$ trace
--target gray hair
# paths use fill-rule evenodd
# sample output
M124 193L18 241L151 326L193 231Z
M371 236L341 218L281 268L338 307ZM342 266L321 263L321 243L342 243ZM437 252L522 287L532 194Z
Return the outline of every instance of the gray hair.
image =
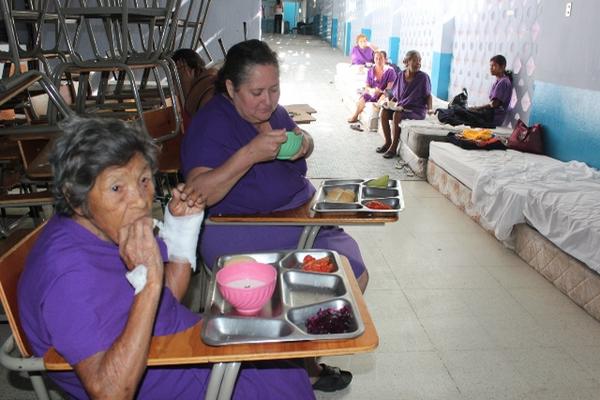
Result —
M405 55L404 59L403 60L403 64L407 64L409 60L410 60L417 57L420 58L421 58L421 56L419 52L415 50L409 50Z
M149 135L138 128L116 119L102 118L85 118L74 116L60 123L60 127L63 132L57 139L49 158L52 167L54 179L53 191L57 213L68 216L72 216L77 208L81 208L84 215L89 215L89 210L87 202L89 193L93 187L99 174L109 167L126 165L138 152L144 157L154 172L156 168L156 158L158 149Z

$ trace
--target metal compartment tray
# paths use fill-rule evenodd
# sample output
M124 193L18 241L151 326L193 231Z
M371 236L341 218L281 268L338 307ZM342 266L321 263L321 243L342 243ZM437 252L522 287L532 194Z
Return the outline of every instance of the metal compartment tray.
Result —
M374 179L332 179L324 180L319 187L312 210L321 213L384 213L388 214L393 213L398 213L404 209L404 203L400 181L392 179L389 180L387 188L368 187L366 183ZM330 191L339 189L354 192L354 200L350 202L331 201L326 198ZM375 200L389 205L392 209L378 209L370 208L365 204L372 200Z
M278 271L277 285L271 299L256 316L242 316L223 298L216 284L216 272L223 267L232 258L240 255L223 256L218 259L210 281L201 337L206 344L216 346L232 344L316 340L348 339L361 335L364 331L364 325L339 256L337 252L329 250L310 249L264 253L242 254L253 258L258 262L272 264ZM311 334L306 331L305 322L307 318L317 313L320 309L332 308L339 309L348 306L353 318L349 332L328 334ZM307 254L319 259L328 256L335 267L332 273L307 272L300 270L302 261Z

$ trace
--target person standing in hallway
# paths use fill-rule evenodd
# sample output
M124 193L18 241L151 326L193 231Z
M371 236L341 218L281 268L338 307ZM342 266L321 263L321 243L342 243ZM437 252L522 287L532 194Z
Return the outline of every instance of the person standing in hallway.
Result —
M274 7L274 33L279 34L283 33L282 32L283 18L283 8L282 1L280 0L276 0L276 3Z

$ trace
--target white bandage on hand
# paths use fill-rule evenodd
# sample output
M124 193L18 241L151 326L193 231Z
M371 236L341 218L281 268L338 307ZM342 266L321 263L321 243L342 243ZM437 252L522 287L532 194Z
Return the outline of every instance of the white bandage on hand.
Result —
M165 242L167 246L169 261L178 262L190 262L192 270L195 271L196 267L196 250L202 222L204 216L204 212L190 215L176 217L171 214L167 205L164 214L164 223L156 222L159 229L159 235Z
M125 274L126 278L134 289L134 295L137 295L145 286L147 282L147 267L142 264L136 266L133 270L129 271Z

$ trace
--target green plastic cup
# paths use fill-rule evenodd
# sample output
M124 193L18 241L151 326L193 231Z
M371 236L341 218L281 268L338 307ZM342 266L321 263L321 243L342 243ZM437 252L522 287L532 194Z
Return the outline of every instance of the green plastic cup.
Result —
M296 133L292 131L287 131L287 140L281 146L276 158L280 160L285 160L289 159L297 153L301 147L303 135L296 135Z

